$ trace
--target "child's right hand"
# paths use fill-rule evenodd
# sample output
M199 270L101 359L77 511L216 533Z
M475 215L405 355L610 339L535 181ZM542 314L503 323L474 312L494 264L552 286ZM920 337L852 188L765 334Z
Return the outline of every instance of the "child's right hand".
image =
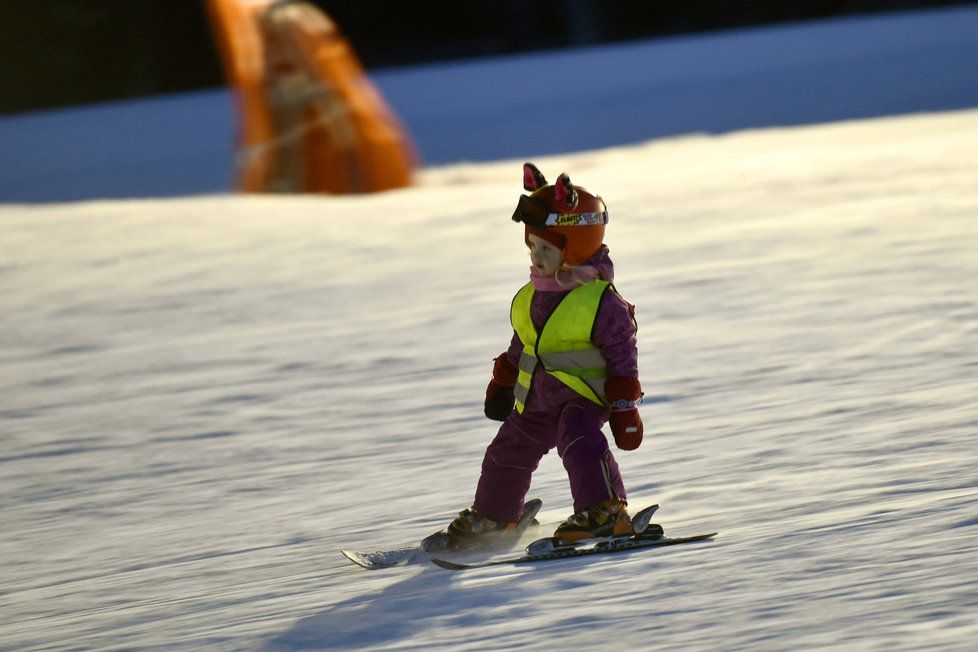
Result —
M515 401L514 392L518 371L509 361L504 352L494 360L493 377L487 388L484 409L485 415L490 419L498 421L505 421L514 408Z

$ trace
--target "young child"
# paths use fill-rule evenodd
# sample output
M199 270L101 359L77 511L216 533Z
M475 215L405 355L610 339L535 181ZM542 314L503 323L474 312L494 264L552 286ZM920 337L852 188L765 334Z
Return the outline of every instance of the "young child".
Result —
M449 547L460 548L487 542L514 531L522 513L532 474L543 455L555 447L569 476L575 513L557 528L554 537L562 543L632 531L623 480L601 427L608 421L618 447L625 450L637 449L643 438L643 426L636 404L643 395L638 378L634 307L619 296L613 285L613 265L603 239L608 214L603 199L572 183L564 173L550 186L534 164L524 164L524 188L532 194L521 196L512 220L525 223L524 238L531 257L530 280L515 296L510 310L514 334L508 351L496 358L485 401L486 417L504 422L486 452L473 506L462 511L448 528Z

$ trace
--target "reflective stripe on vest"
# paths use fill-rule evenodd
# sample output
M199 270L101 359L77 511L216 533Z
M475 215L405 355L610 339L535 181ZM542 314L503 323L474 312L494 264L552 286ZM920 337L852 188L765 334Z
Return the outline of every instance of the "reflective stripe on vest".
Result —
M513 301L511 311L511 322L524 347L519 362L519 373L514 391L517 411L522 414L529 395L534 373L541 367L573 390L597 404L606 405L604 390L606 378L606 363L597 347L591 342L591 334L602 296L611 284L605 281L596 280L574 289L563 298L542 328L542 333L538 335L529 312L535 289L529 283L519 291Z

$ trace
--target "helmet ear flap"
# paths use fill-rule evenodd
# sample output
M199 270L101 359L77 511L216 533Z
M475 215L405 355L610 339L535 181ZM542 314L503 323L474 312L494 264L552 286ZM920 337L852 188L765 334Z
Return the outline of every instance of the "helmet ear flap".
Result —
M563 172L558 178L555 184L555 201L561 205L571 209L577 205L579 199L577 191L571 183L569 176Z
M547 182L544 176L536 166L532 163L526 162L523 167L523 171L524 181L523 180L524 189L531 192L547 186Z

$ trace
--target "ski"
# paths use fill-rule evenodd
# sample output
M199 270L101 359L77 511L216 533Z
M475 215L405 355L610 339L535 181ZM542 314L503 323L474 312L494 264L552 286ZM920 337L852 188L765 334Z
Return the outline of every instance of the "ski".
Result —
M706 534L672 538L663 536L653 537L626 537L596 540L584 545L565 546L552 548L548 551L534 554L528 553L520 556L466 563L452 561L432 556L431 561L439 567L450 570L463 570L503 565L522 564L633 550L641 550L708 540L716 536L715 532ZM534 546L536 542L527 548Z
M411 546L387 550L364 552L349 550L340 550L341 554L356 565L369 570L376 570L395 567L409 564L417 558L428 557L418 546Z
M448 551L448 536L446 530L440 530L422 540L418 545L401 547L388 550L371 551L367 552L343 549L339 552L351 562L367 570L378 570L407 565L417 560L427 561L432 554ZM531 526L535 523L535 518L542 506L542 501L538 499L532 499L525 503L524 512L512 538L513 542Z
M598 544L606 545L616 541L632 541L654 539L659 539L665 534L660 524L651 523L651 518L659 508L659 504L654 504L639 511L631 518L632 534L615 537L607 537L577 543L578 547L588 544ZM536 556L548 554L559 548L568 548L571 544L562 544L552 537L532 541L526 548L526 554Z

